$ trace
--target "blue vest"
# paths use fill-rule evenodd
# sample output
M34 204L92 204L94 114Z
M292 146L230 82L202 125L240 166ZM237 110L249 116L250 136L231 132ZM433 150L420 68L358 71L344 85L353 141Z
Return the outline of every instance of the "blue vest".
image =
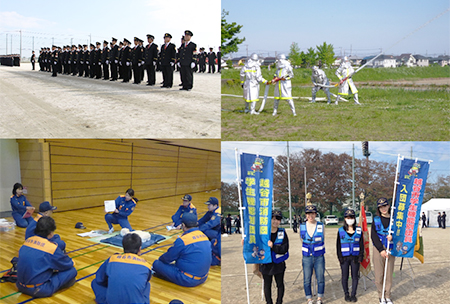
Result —
M287 252L284 254L276 254L275 252L271 251L272 261L274 263L280 263L286 260L289 256L289 252ZM277 233L277 237L274 243L274 245L278 245L282 244L285 235L285 231L283 228L279 228Z
M379 238L385 248L389 249L389 250L393 248L393 241L389 242L389 248L387 248L387 238L385 238L389 235L388 231L389 227L385 228L383 225L379 216L375 216L373 221L374 221L376 231Z
M339 233L341 245L341 250L342 256L346 257L347 256L358 256L360 252L360 245L359 247L361 236L361 227L357 226L356 229L355 233L350 237L348 233L345 231L344 227L339 228Z
M306 223L300 224L300 235L303 241L302 244L302 250L303 256L312 256L316 257L321 256L325 254L324 237L324 226L322 222L317 222L316 229L312 237L308 235L306 227Z

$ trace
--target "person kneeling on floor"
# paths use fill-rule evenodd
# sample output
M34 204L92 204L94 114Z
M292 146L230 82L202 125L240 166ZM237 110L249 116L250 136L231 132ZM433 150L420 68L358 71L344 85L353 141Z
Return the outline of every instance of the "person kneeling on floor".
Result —
M56 225L53 218L46 216L39 219L36 225L35 232L35 236L27 238L25 242L19 251L19 256L17 266L17 280L16 284L19 290L23 293L37 298L44 297L49 297L54 294L57 290L72 286L75 282L77 271L71 258L60 249L57 244L50 241L54 235L56 229Z
M197 228L197 216L191 213L185 213L182 218L182 226L183 234L174 243L172 247L157 260L153 264L153 270L157 276L181 286L188 287L194 287L199 285L206 281L211 263L212 254L211 251L211 243L206 235ZM170 263L175 262L174 265Z
M115 254L106 260L97 271L95 279L92 281L91 286L95 295L95 299L97 303L150 303L150 292L151 266L145 259L139 256L141 250L142 240L138 234L131 232L123 237L122 243L124 250L124 254Z

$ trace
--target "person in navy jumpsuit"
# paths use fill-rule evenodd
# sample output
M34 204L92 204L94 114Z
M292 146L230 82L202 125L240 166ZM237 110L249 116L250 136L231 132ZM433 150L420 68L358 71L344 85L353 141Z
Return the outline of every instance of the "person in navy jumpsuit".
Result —
M46 216L38 220L35 231L36 235L28 238L20 249L17 265L17 280L16 285L20 292L37 298L44 297L49 297L58 290L72 286L75 282L77 271L74 266L72 259L61 250L58 245L50 241L56 229L56 225L53 218Z
M204 203L208 205L208 211L198 222L199 229L206 235L207 235L210 240L216 239L216 238L220 237L220 232L221 228L220 224L221 218L221 209L218 205L218 199L214 197L210 197L206 203Z
M129 233L124 236L122 243L124 250L124 254L116 254L107 259L96 272L96 276L91 284L95 297L97 303L150 303L150 292L151 266L145 259L139 256L141 248L142 242L141 238L135 233Z
M155 261L152 268L155 273L155 275L178 285L186 287L194 287L199 285L206 281L211 263L211 244L206 235L197 228L197 216L191 213L186 213L182 218L182 227L183 233L166 252Z
M181 228L181 224L182 224L181 220L183 215L186 213L192 213L196 215L197 215L197 211L195 206L191 203L192 197L191 195L187 194L186 195L182 197L183 202L182 204L178 209L176 213L172 216L173 226L179 229Z
M134 211L138 199L134 198L134 190L130 188L126 191L125 195L121 195L115 199L116 209L113 213L109 213L105 215L105 219L108 225L110 234L114 231L112 224L119 224L123 228L127 228L131 231L133 230L128 220L128 216Z
M10 203L12 208L12 215L18 227L25 228L33 221L33 218L31 217L24 219L23 216L27 210L34 211L35 208L31 205L23 194L23 187L21 183L17 183L13 185L12 195L10 199Z

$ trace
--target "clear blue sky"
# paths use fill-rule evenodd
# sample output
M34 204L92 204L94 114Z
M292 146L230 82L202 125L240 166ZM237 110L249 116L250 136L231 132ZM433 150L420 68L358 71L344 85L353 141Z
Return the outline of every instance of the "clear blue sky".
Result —
M398 153L409 158L411 155L411 147L413 158L429 160L433 160L430 167L429 181L434 182L438 176L446 176L450 175L450 142L378 142L369 142L369 151L371 154L368 159L396 164ZM257 154L268 156L287 155L286 142L277 141L279 142L222 142L222 151L221 155L222 169L222 181L231 183L236 181L235 148L242 152ZM290 154L309 148L319 149L323 154L331 152L337 154L346 153L352 156L352 143L355 147L355 158L359 159L363 159L361 142L289 142L290 150Z
M291 42L296 42L303 52L310 47L314 47L325 42L334 46L336 55L353 53L360 56L380 53L380 47L388 54L394 54L409 53L427 55L449 54L450 20L450 13L446 13L392 48L387 49L407 35L450 7L448 0L434 0L429 2L416 0L378 1L357 1L353 0L343 1L328 0L316 1L287 0L278 2L249 0L245 1L229 0L222 0L222 9L229 11L227 21L243 25L240 37L245 37L246 40L236 55L245 56L247 46L249 54L255 52L265 56L269 53L274 57L275 51L288 53Z
M220 43L220 15L221 11L220 0L210 0L201 4L183 0L93 0L59 1L39 0L35 1L15 0L0 0L0 54L5 54L6 34L8 34L8 53L11 53L11 34L13 41L12 49L13 53L19 53L20 40L18 30L22 30L23 57L31 53L33 38L35 52L43 46L51 46L53 36L55 45L69 45L73 38L73 44L86 44L89 40L89 34L93 35L91 42L110 40L112 36L122 41L124 37L131 41L136 36L147 42L146 34L151 34L155 36L155 43L162 44L164 33L169 32L173 37L172 42L178 46L185 30L191 30L194 35L191 40L201 47L214 47L216 51Z

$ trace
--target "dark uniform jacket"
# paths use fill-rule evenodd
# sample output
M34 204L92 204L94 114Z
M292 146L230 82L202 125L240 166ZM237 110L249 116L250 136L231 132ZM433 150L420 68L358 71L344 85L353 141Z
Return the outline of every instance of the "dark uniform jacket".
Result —
M117 45L114 45L110 52L110 60L118 63L119 59L119 49Z
M157 61L158 53L158 47L156 44L152 43L150 46L150 44L145 47L145 64L150 65Z
M179 51L179 56L180 64L183 66L188 66L193 62L195 62L194 53L196 49L196 44L192 42L189 42L186 47L186 43L183 43Z
M163 67L164 66L170 65L171 62L175 62L176 53L176 49L174 44L173 43L169 43L166 48L165 44L164 43L161 47L160 56L160 63Z
M101 57L101 62L102 64L106 64L106 61L110 61L110 51L108 47L105 47L103 50Z

